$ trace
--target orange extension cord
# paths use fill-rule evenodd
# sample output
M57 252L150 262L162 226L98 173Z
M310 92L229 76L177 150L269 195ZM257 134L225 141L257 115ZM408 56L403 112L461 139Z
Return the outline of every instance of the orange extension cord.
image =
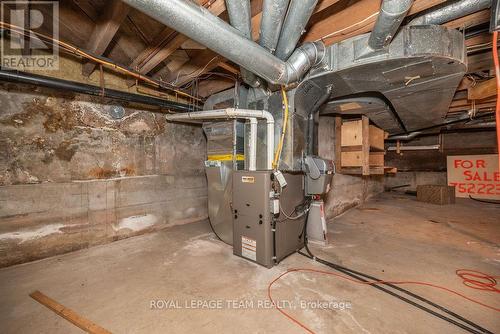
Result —
M497 87L497 91L496 114L496 123L497 145L498 154L499 168L500 172L500 68L498 54L498 31L493 31L493 44L492 48L496 79Z
M400 285L405 284L412 284L416 285L427 286L446 291L447 292L456 295L469 301L500 313L500 308L495 307L485 304L446 287L430 283L417 281L369 281L365 282L354 279L347 276L332 272L314 269L302 268L292 268L281 274L272 281L268 286L268 297L274 307L282 314L290 320L308 332L314 334L314 331L309 328L301 322L286 312L278 306L272 296L271 290L273 285L284 276L296 272L305 272L335 276L354 283L368 285L372 285L388 283ZM497 283L495 279L500 277L500 276L492 276L478 271L465 269L457 269L456 274L463 280L463 284L469 287L476 289L493 292L500 293L500 290L496 286Z

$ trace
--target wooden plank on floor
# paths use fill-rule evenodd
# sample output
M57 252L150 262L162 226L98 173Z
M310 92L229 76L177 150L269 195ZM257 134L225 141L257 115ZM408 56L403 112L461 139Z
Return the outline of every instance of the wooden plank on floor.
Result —
M89 320L79 315L74 311L60 304L56 301L45 295L38 290L31 293L30 297L37 301L76 326L89 333L96 334L111 334L111 332L103 328Z

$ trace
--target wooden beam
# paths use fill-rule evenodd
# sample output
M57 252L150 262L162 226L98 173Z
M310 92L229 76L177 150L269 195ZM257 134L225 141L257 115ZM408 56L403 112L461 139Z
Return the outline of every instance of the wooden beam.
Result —
M468 105L459 106L451 107L449 109L449 113L469 111L474 107L470 104ZM492 110L494 110L496 105L496 100L492 102L477 104L473 105L476 109L476 110L480 111L480 109L488 108Z
M459 85L457 88L457 91L465 90L469 88L473 83L474 81L468 77L466 76L464 76Z
M320 0L316 6L314 10L313 15L318 13L326 9L339 2L341 0Z
M460 107L464 107L464 106L468 107L472 107L472 103L473 101L466 99L461 99L457 100L453 100L450 104L450 108ZM481 105L495 102L496 100L496 96L488 98L474 101L476 106L477 105Z
M472 47L476 45L480 45L490 43L492 43L493 37L492 39L492 35L488 32L486 32L467 39L465 41L467 47ZM499 35L499 39L500 41L500 37Z
M112 0L107 3L106 7L103 11L103 13L99 18L95 26L91 36L87 44L86 49L94 54L103 55L106 49L118 30L122 22L128 14L130 7L120 0ZM95 62L88 62L83 65L82 71L83 75L88 76L93 72L96 67Z
M341 173L342 166L341 155L342 150L341 149L341 138L342 122L342 118L339 116L335 116L334 143L334 158L335 168L337 173Z
M89 2L89 0L73 0L73 3L89 18L94 22L96 22L98 17L98 14L94 6L92 6Z
M467 72L470 73L482 71L493 70L494 66L492 53L490 50L485 52L472 55L467 57Z
M229 64L224 61L220 61L222 62L219 62L218 66L233 74L237 76L239 75L239 69L238 69L233 66Z
M149 73L152 70L159 64L170 56L174 52L184 44L189 38L181 34L176 34L168 43L141 65L137 69L140 73L145 74ZM207 8L213 15L217 16L221 15L226 9L224 0L216 0ZM207 1L205 0L197 0L199 5Z
M466 28L478 25L490 21L490 9L486 9L463 17L446 23L444 25L450 28Z
M370 129L369 122L369 118L363 115L362 118L362 155L363 159L362 164L362 175L369 175L370 173L369 158L370 154L369 127Z
M334 35L324 40L326 45L330 45L345 39L364 33L371 31L377 18L374 14L378 12L380 8L380 0L361 0L346 8L314 24L309 28L304 37L304 41L313 41L318 40L325 36L333 33ZM410 9L408 16L417 13L444 2L444 0L416 0Z
M60 304L56 301L45 295L39 291L35 291L29 296L41 304L45 306L60 316L73 324L88 333L95 334L111 334L111 332L103 328L89 320L81 316L74 311Z
M214 80L206 80L201 82L198 87L198 95L201 97L207 97L211 95L227 89L233 87L234 87L235 83L234 81L227 79L218 79Z
M497 89L496 78L493 78L486 81L482 82L479 83L474 86L468 88L468 99L471 100L475 100L484 99L492 96L496 96L497 92Z
M206 50L200 52L197 56L193 58L183 66L179 69L177 73L173 72L166 78L166 82L170 82L176 85L181 86L187 83L197 77L214 69L219 66L222 59L223 58L207 48Z
M149 45L130 63L129 67L135 69L139 69L142 63L146 61L149 57L157 52L162 48L163 48L167 41L171 39L176 33L174 30L168 27L166 27L153 38L153 42Z

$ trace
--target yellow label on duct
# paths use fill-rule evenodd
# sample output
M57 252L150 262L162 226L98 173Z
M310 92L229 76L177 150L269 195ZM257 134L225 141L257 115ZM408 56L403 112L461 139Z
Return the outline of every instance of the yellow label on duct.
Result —
M231 154L228 154L224 155L209 155L208 158L209 161L232 161L233 159L233 155ZM244 155L242 154L238 154L235 156L235 160L239 161L243 161L244 159Z

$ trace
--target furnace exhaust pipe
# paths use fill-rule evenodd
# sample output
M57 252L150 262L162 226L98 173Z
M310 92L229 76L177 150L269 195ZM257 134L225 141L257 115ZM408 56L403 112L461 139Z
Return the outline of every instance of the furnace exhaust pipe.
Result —
M325 46L322 42L306 43L297 49L287 63L281 60L256 43L242 36L240 31L231 26L219 18L211 14L207 9L185 0L123 0L127 4L148 15L219 54L261 77L273 84L286 85L296 82L302 78L312 66L319 64L325 55ZM292 57L298 51L298 56ZM307 51L300 49L306 47Z
M210 120L219 119L219 120L230 119L250 119L250 144L255 147L249 147L249 160L253 158L253 161L249 161L249 170L251 166L256 167L256 143L257 139L256 122L251 121L251 119L262 119L266 120L266 144L267 148L266 157L266 170L272 170L272 165L274 154L274 118L270 113L266 111L244 109L226 108L228 109L213 110L209 110L197 112L167 115L166 120L174 122L182 122ZM252 138L252 127L254 135Z

